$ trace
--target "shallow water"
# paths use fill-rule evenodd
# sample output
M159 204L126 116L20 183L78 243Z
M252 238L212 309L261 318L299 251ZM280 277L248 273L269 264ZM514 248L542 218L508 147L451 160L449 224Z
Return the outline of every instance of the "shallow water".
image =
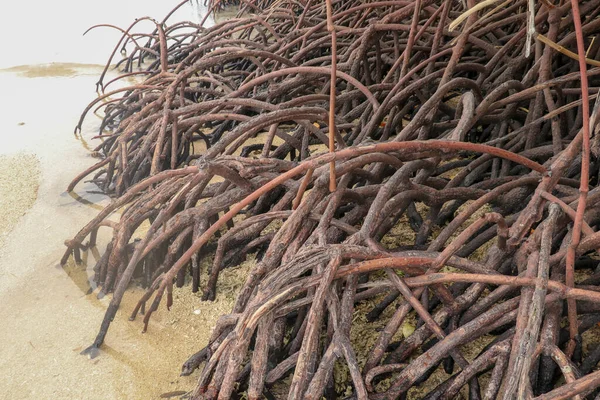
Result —
M71 0L33 1L0 1L0 13L3 17L0 27L0 35L3 39L0 61L0 68L53 62L58 63L73 63L104 64L108 56L120 37L120 32L114 29L105 27L92 30L84 36L86 30L95 24L111 24L125 29L137 18L148 16L160 21L180 0L105 0L98 2ZM204 0L191 0L170 17L169 21L189 20L196 23L201 21L205 13ZM139 26L143 32L154 28L151 21L142 21Z
M95 30L82 38L81 33L95 23L110 23L125 27L136 17L147 15L160 19L177 3L168 1L126 1L106 0L100 4L70 0L59 0L50 2L0 2L0 14L6 16L0 29L3 38L16 37L14 41L3 42L3 56L0 61L0 173L13 179L2 194L9 211L16 215L16 225L0 219L0 233L3 237L0 252L0 398L21 399L153 399L168 391L191 390L197 377L178 377L181 362L206 343L217 316L228 311L232 301L225 298L220 302L207 304L187 291L176 291L172 312L160 309L151 322L148 333L141 335L141 321L127 322L127 316L142 290L133 288L127 295L108 336L100 357L92 360L78 354L94 339L110 298L97 299L90 277L91 270L103 247L84 253L84 264L61 267L59 261L65 249L63 241L70 238L109 201L103 196L86 193L94 187L89 184L78 184L75 193L66 193L65 189L73 176L96 161L88 151L97 144L90 138L96 134L101 118L91 115L86 121L81 135L75 136L72 131L84 106L95 97L95 82L119 35L109 29ZM202 7L193 0L171 18L201 20ZM33 197L31 208L22 211L14 205L20 194Z

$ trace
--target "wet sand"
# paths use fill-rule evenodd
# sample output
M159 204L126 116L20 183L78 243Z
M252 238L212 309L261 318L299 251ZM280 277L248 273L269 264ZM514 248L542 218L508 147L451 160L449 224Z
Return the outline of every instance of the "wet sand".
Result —
M37 197L40 171L39 165L39 161L33 154L20 153L8 156L0 156L0 259L1 257L1 252L4 242L8 235L14 228L22 217L33 205Z

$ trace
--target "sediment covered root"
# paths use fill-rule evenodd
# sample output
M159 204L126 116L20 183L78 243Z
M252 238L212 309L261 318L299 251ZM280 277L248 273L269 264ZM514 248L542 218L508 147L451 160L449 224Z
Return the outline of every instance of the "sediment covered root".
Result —
M111 228L114 236L95 268L95 281L113 298L91 352L100 347L132 277L140 277L148 290L130 316L143 312L145 326L164 298L171 307L173 286L182 287L188 279L205 300L214 300L220 272L257 252L259 261L250 271L231 312L220 320L209 343L182 366L186 375L203 365L193 399L225 399L237 396L300 399L347 397L361 399L427 398L432 399L595 398L600 384L598 341L588 341L600 321L598 265L600 198L596 137L597 107L589 107L600 86L598 1L563 3L445 1L307 2L252 3L256 13L229 20L207 29L189 23L161 24L149 35L124 34L123 42L146 38L122 63L127 76L136 73L147 75L142 83L120 90L123 95L104 104L103 143L96 148L105 158L75 179L69 189L88 176L115 199L67 244L63 262L95 243L98 228ZM201 271L200 260L214 250L214 260L208 271ZM132 239L143 224L150 226L140 241ZM145 63L145 69L134 73L132 65ZM117 224L107 218L121 210Z

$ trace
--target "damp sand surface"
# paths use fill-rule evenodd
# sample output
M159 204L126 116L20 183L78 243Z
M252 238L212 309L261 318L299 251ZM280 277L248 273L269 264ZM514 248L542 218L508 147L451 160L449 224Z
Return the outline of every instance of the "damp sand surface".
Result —
M225 270L216 302L204 302L187 287L175 290L172 311L162 308L154 314L146 333L142 334L142 320L128 321L129 314L144 290L134 284L127 293L98 357L93 360L79 354L94 340L111 296L99 299L91 277L93 267L110 238L108 231L100 232L98 247L83 253L83 264L68 263L64 268L58 263L65 249L63 241L72 237L110 201L103 196L89 193L96 188L88 183L80 183L73 194L64 191L72 177L97 161L89 152L96 144L90 140L97 132L101 119L93 114L86 120L81 135L74 136L73 129L84 106L95 97L95 83L103 67L99 65L81 65L74 63L48 63L0 70L0 84L4 89L0 95L2 144L0 151L0 302L0 399L158 399L163 394L192 390L199 373L186 377L179 377L181 365L188 357L206 345L218 317L229 312L249 264Z
M14 228L20 219L33 205L37 197L40 171L39 166L39 160L33 154L20 153L13 155L0 155L0 250L2 249L4 241L8 235Z

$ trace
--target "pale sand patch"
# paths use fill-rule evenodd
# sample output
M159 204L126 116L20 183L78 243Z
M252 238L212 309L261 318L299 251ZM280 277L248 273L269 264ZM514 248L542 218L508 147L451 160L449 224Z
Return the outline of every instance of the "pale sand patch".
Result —
M152 316L147 333L141 334L143 315L131 322L127 319L144 290L134 284L127 292L98 357L93 360L79 354L93 339L111 296L106 296L100 300L96 298L96 292L85 295L88 283L86 271L70 260L63 271L58 268L40 269L20 285L0 295L0 320L10 322L0 325L0 369L4 377L0 381L0 393L11 399L81 399L94 400L121 399L144 400L159 399L164 393L192 391L197 381L199 370L186 377L179 376L181 365L188 357L206 345L219 317L231 312L236 296L254 262L253 257L239 266L223 270L215 302L201 301L201 293L192 293L189 283L181 289L174 288L174 303L169 312L164 304ZM203 284L206 279L206 269L212 260L209 256L202 263ZM84 264L87 257L92 255L84 253ZM44 288L35 291L31 288Z
M33 205L37 197L40 175L40 163L36 156L31 154L19 153L14 155L0 155L0 248L2 247L8 235L14 228L20 219Z

